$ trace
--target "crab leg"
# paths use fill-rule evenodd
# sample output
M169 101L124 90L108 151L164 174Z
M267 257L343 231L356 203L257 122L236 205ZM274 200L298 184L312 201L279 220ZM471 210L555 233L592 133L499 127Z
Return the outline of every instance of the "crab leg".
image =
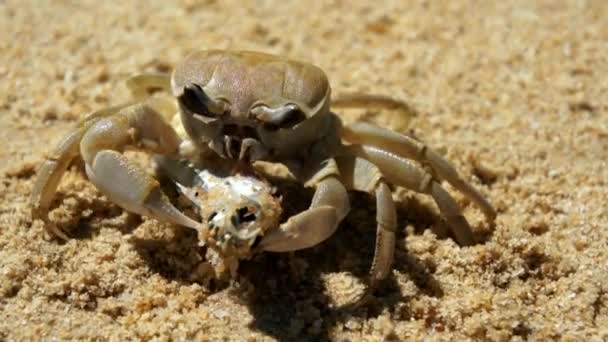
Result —
M34 184L31 197L32 211L33 218L42 220L45 224L44 226L48 233L52 235L58 236L63 239L67 239L67 236L55 225L48 219L48 212L57 188L63 175L72 162L80 154L80 141L84 133L91 125L94 122L100 118L106 117L123 108L130 104L124 104L93 112L80 121L77 128L72 131L64 138L60 141L51 155L45 158L38 171L38 176Z
M146 74L141 74L130 77L126 82L127 86L135 100L140 101L149 96L149 93L158 90L170 93L171 89L170 79L169 75L158 73L159 74L151 73Z
M198 227L198 223L183 214L172 205L168 199L162 192L158 181L139 167L130 163L126 157L120 153L127 147L132 147L163 155L177 155L181 140L173 129L162 117L159 113L145 104L139 104L125 109L115 115L98 121L85 133L81 141L81 153L85 162L87 174L91 181L114 202L127 210L143 215L193 228Z
M478 190L462 179L452 165L445 159L424 144L416 140L411 137L381 128L372 124L359 122L344 127L341 134L344 139L349 142L355 144L359 144L372 146L405 158L413 159L423 164L429 164L441 179L445 180L464 194L480 207L486 217L489 221L493 221L496 217L496 213L493 207L481 194Z
M389 188L384 181L381 171L373 164L365 159L347 156L348 157L340 157L336 160L339 166L344 184L349 189L371 193L375 193L377 210L376 217L377 224L376 241L374 257L370 271L370 284L368 293L374 289L380 281L387 277L392 265L395 245L396 217L396 212L391 192Z
M403 101L389 96L370 94L340 94L332 98L331 103L332 107L348 108L379 107L400 109L407 115L412 116L416 114L416 110L407 103Z
M38 176L34 185L31 196L32 210L32 215L34 219L41 219L45 224L44 226L49 234L58 236L66 241L68 237L48 219L48 212L53 198L62 176L70 165L73 159L77 157L79 153L79 143L82 136L81 130L75 130L61 140L51 156L48 156L42 164L38 172Z
M334 233L342 219L346 216L350 208L347 191L342 183L337 179L336 175L324 168L316 175L321 175L312 181L315 187L315 192L309 209L290 218L277 229L263 238L260 244L260 248L265 251L280 252L294 251L314 246L325 240ZM333 162L329 168L338 169Z
M160 154L171 155L177 154L181 140L170 125L164 121L160 114L145 103L120 108L115 107L113 112L109 109L92 114L84 120L81 126L60 143L54 154L44 162L39 172L40 176L35 184L32 196L33 214L35 218L40 218L48 225L47 229L50 233L67 240L66 235L49 222L48 210L58 184L70 161L80 154L84 160L87 175L94 184L111 200L127 210L144 215L193 228L198 227L198 223L178 211L161 191L159 183L142 169L132 164L121 153L127 146Z
M438 182L433 179L432 175L411 161L390 152L371 146L351 146L350 153L368 160L377 166L389 182L399 185L417 192L430 194L438 206L440 211L454 234L457 241L460 245L466 246L474 243L473 235L470 227L466 219L463 215L457 203L452 197Z

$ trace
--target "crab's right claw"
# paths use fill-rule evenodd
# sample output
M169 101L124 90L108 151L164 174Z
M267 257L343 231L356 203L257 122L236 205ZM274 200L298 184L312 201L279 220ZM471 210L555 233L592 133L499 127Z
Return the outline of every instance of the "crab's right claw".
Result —
M174 207L166 195L161 191L158 181L141 169L133 166L125 156L115 151L104 150L97 153L93 163L86 165L86 172L89 179L99 189L112 201L128 211L167 222L195 229L201 224L190 218Z
M259 247L261 250L273 252L285 252L298 250L308 248L316 245L331 236L337 227L339 218L335 208L330 206L319 206L305 211L290 218L276 230L265 236L260 243Z
M128 211L196 229L200 226L199 222L193 220L177 209L162 192L158 181L143 169L132 163L121 153L128 146L152 153L174 156L178 154L181 139L171 126L164 120L163 114L156 110L153 103L144 102L132 105L128 104L114 107L95 112L85 118L67 137L62 140L54 151L43 163L38 173L38 177L33 187L31 199L33 219L40 219L44 221L46 230L52 235L65 239L69 237L48 219L48 212L59 182L73 159L79 156L83 159L87 176L94 185L112 201Z

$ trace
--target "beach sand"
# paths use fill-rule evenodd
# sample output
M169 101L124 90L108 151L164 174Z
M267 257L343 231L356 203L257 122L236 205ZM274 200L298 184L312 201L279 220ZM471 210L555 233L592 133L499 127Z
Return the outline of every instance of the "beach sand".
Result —
M277 1L4 1L0 4L0 340L261 340L388 340L428 338L432 340L608 340L608 206L608 1L396 1L378 5L362 1L281 2ZM96 190L76 167L68 170L60 186L50 217L74 237L66 243L47 238L41 222L31 220L29 200L37 166L80 117L91 111L130 99L123 80L140 72L168 72L189 52L201 49L245 49L285 55L319 65L327 72L334 94L361 92L391 95L408 103L408 112L377 109L343 111L344 121L365 120L417 136L452 161L460 173L492 202L499 213L493 228L470 201L446 184L472 225L478 244L462 249L448 235L431 198L398 188L394 191L399 217L394 270L366 307L351 308L347 305L365 289L376 233L374 199L366 194L352 194L352 211L332 238L309 250L283 254L265 253L241 264L239 276L232 284L203 284L193 273L199 260L196 237L190 231L124 212ZM292 206L301 207L312 193L293 184L288 187L297 194Z

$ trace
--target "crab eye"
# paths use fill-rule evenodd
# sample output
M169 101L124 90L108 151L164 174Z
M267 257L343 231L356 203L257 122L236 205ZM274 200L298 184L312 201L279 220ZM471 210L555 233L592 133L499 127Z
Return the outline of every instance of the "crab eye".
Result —
M178 100L181 105L191 113L202 114L202 115L211 116L207 104L210 99L204 92L201 87L195 84L190 84L186 86L185 85L182 95L179 96Z
M252 112L262 123L264 128L270 131L274 131L283 128L285 129L293 127L306 119L305 115L295 104L289 104L282 107L276 108L271 108L264 106L259 106L253 109Z
M180 105L190 112L196 115L211 118L215 118L223 114L228 110L229 106L224 100L215 100L209 97L199 85L195 84L190 84L185 86L182 94L178 98Z
M305 115L299 108L295 107L286 112L286 113L283 119L278 125L282 128L290 128L298 124L306 119Z

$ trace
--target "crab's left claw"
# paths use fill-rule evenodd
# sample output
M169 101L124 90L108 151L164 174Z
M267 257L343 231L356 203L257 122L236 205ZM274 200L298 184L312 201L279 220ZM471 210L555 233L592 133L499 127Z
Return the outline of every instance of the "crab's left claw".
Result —
M338 223L338 219L335 208L328 206L323 206L310 209L297 215L293 216L278 229L267 235L263 238L259 246L263 251L278 252L287 252L311 247L326 239L333 234Z
M277 229L264 237L260 243L259 248L266 251L279 252L293 251L314 246L325 240L334 233L340 222L346 215L350 207L347 193L343 184L333 176L320 180L316 185L315 194L309 209L290 218Z

